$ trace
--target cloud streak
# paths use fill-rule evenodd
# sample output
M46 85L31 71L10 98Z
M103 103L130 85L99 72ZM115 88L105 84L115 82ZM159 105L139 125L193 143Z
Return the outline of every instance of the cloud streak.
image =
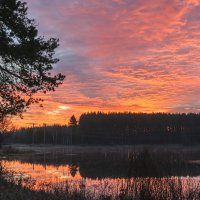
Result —
M55 70L66 74L66 79L64 83L55 93L51 93L43 97L45 99L43 111L36 107L30 110L24 116L24 120L18 123L22 125L26 121L37 120L38 112L42 119L52 123L56 122L65 123L68 117L73 114L79 115L83 112L100 110L107 111L163 112L199 112L200 104L200 75L200 54L200 2L197 0L172 0L168 1L162 0L108 0L78 0L74 1L68 0L47 1L33 0L35 1L28 0L29 15L37 20L40 33L46 37L56 37L60 38L60 46L56 55L60 58L60 62L55 66ZM70 109L61 109L65 107ZM48 113L54 113L50 116Z

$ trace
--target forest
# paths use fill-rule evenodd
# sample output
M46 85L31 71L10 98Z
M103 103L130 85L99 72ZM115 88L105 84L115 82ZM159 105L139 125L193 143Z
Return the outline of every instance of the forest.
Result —
M104 145L113 145L150 144L177 144L194 145L200 142L200 113L180 114L158 113L153 113L149 114L145 113L111 113L93 112L91 113L85 113L80 116L79 121L76 120L75 116L72 116L68 126L55 125L38 127L24 128L11 133L4 136L4 141L8 143L46 144L55 144L70 145L74 144L93 145L99 144Z

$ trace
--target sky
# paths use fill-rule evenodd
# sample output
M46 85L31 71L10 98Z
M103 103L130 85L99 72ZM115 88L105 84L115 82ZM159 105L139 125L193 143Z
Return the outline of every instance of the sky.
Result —
M115 112L182 112L200 112L200 0L194 0L33 0L26 0L29 9L28 14L30 18L34 18L37 23L39 34L47 38L54 37L59 38L59 45L55 56L61 60L53 67L56 73L60 72L66 75L64 83L55 92L51 92L46 95L39 94L44 100L42 109L39 105L34 105L23 115L23 119L16 118L15 123L19 126L28 126L33 123L37 125L48 124L67 124L71 115L79 117L81 113L94 111Z

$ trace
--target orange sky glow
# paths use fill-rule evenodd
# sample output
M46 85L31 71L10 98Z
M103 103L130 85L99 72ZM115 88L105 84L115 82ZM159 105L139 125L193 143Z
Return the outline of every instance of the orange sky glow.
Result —
M44 100L42 109L39 105L34 105L23 115L23 119L18 118L14 118L14 123L18 126L30 126L31 122L39 126L44 123L49 124L67 124L70 116L74 114L78 117L82 112L97 111L104 111L157 112L200 112L200 0L75 0L57 0L53 1L45 0L27 0L29 9L28 13L30 17L36 19L40 35L44 35L47 38L52 37L56 37L60 39L60 45L56 52L56 56L61 60L54 68L54 72L61 72L67 76L62 86L58 88L55 92L44 95L39 94Z

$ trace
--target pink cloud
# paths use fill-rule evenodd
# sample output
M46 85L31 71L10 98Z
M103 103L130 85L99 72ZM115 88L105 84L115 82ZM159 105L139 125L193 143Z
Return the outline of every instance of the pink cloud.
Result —
M44 119L48 119L48 123L52 123L57 119L62 123L66 123L66 118L73 114L80 115L82 112L96 110L115 111L133 111L154 112L158 111L173 112L195 112L199 111L200 103L198 100L200 97L199 84L200 86L200 58L199 54L200 50L200 5L198 0L189 0L185 1L179 0L172 1L156 0L127 0L123 1L119 0L79 0L75 1L67 0L47 1L33 0L35 1L28 0L29 14L37 20L40 33L48 37L60 37L60 46L57 52L60 61L54 71L61 71L67 75L65 82L55 93L50 93L45 97L44 110L32 109L25 115L24 120L29 120L36 119L39 112ZM60 106L70 106L69 110L62 109L51 118L46 114L56 110Z

